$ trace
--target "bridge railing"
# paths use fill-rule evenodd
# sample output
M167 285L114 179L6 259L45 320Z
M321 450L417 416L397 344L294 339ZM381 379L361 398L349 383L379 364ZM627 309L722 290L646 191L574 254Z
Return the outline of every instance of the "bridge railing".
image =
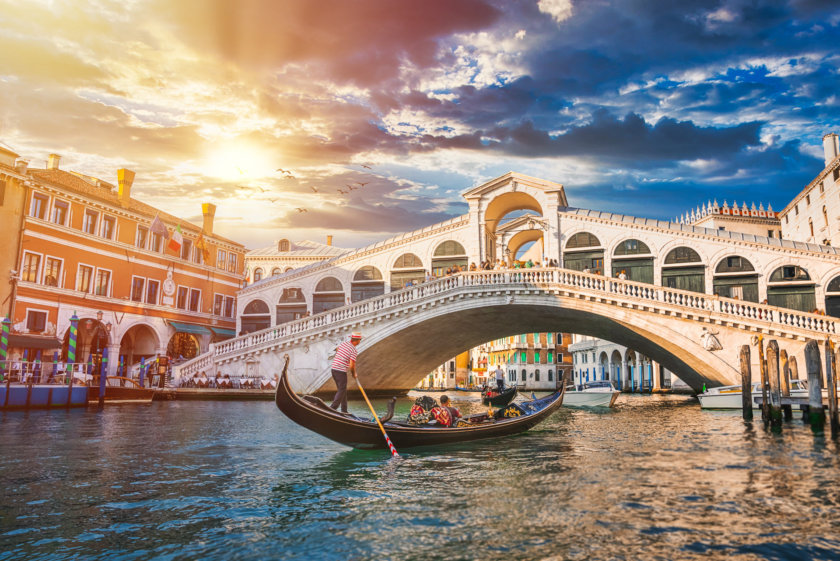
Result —
M665 304L698 311L772 323L815 332L826 335L833 335L839 332L836 318L722 297L559 268L520 269L466 272L409 287L377 297L231 339L214 345L211 351L177 367L180 376L189 375L212 368L215 360L219 357L295 335L319 331L326 327L374 313L398 309L414 302L469 286L497 286L526 285L560 289L574 288L612 296L632 304L648 302Z

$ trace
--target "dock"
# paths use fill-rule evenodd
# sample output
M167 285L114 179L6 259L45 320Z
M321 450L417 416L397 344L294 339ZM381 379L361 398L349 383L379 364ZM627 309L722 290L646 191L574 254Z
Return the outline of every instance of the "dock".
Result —
M154 401L183 400L208 400L231 401L251 401L264 400L269 401L274 399L275 395L275 390L271 389L266 390L254 389L229 389L207 388L162 388L155 391Z

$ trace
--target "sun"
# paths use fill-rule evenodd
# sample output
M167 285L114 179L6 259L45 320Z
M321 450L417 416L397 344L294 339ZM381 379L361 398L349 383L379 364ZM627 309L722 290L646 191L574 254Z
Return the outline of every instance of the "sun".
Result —
M239 141L232 141L218 143L207 151L202 170L204 174L228 181L244 181L263 178L269 176L272 172L271 160L267 152L260 147L253 144Z

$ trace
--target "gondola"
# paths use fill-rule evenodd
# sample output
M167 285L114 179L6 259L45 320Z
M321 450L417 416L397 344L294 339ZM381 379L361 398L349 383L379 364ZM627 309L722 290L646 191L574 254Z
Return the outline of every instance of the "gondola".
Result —
M495 438L519 433L529 429L550 416L562 405L563 389L543 399L516 404L498 410L492 418L485 413L464 418L468 425L460 427L443 427L431 425L414 426L390 419L393 409L393 399L390 406L390 414L383 416L384 427L397 450L420 446L436 446L480 439ZM278 408L293 421L304 427L341 444L355 448L366 449L386 448L385 440L375 421L350 414L342 414L332 409L316 396L296 396L290 385L285 368L276 391L275 401Z
M488 396L489 393L496 393L491 390L482 393L482 404L497 407L505 407L512 402L517 393L517 387L512 386L499 393L489 397Z

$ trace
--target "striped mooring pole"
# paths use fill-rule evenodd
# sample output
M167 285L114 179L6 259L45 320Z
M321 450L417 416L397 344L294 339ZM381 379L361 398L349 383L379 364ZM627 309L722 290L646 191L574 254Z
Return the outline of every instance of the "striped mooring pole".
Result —
M58 365L59 355L58 351L54 351L53 357L53 361L52 378L55 382L57 376L58 370Z
M6 316L2 321L2 329L0 332L0 381L5 377L6 365L6 361L8 349L9 333L10 332L11 320Z
M145 387L144 385L145 369L145 357L141 358L141 359L139 371L139 383L140 387Z
M98 404L100 407L104 405L108 363L108 348L106 345L102 350L99 390L100 388Z
M72 365L74 368L76 361L76 355L79 319L74 311L73 315L70 319L70 330L68 343L67 360L68 366Z

